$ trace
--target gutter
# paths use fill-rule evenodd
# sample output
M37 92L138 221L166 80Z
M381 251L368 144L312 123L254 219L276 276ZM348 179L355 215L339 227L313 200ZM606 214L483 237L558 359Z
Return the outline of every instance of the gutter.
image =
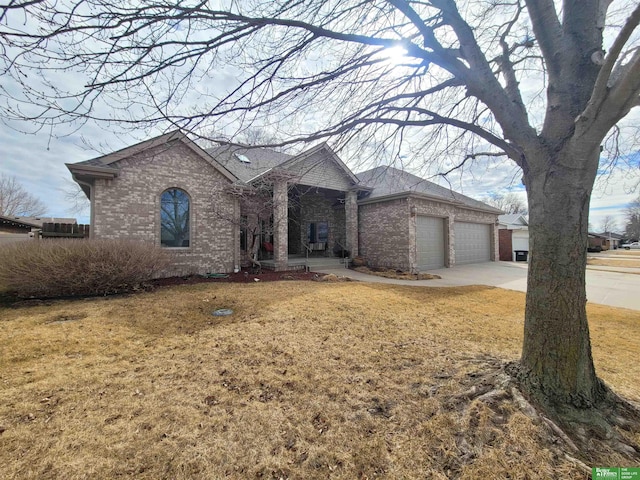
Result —
M444 199L445 198L414 192L402 192L369 199L365 199L358 201L358 205L364 205L406 198L413 198L434 201L451 205L469 210L498 215L502 212L495 210L486 209L470 206L460 201Z

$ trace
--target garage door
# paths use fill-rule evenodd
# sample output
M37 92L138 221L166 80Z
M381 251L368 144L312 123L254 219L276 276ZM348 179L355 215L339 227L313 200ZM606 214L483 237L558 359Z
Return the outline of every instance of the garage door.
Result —
M423 270L443 268L445 263L444 261L445 257L444 253L445 249L444 232L444 219L440 218L424 216L418 216L416 227L417 265L419 270Z
M529 240L528 231L513 231L512 241L513 239L512 248L514 250L520 250L529 251Z
M491 255L491 226L487 224L483 224L462 222L454 222L455 240L455 252L456 264L465 264L485 262L490 261Z

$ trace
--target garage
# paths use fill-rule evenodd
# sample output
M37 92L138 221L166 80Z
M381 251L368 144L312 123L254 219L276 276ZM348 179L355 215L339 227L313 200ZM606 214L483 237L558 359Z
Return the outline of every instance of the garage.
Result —
M524 251L529 252L529 239L528 230L513 230L512 239L513 258L515 261L515 251Z
M491 225L485 224L465 222L454 222L455 240L455 263L459 265L464 264L487 262L491 260Z
M419 270L426 270L442 268L445 266L445 250L444 219L435 217L423 216L416 216L416 233L417 265Z

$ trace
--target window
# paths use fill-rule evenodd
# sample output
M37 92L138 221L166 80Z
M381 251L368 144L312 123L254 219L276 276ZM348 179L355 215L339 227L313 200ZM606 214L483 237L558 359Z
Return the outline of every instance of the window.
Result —
M161 245L165 247L169 247L173 248L190 246L190 231L189 227L190 205L189 195L183 190L176 188L172 188L163 192L161 196Z
M315 222L308 224L307 233L307 239L309 243L328 242L328 222Z

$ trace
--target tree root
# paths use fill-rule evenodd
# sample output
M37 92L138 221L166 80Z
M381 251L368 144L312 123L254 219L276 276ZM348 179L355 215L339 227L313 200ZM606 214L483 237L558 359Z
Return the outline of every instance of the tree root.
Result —
M592 472L586 464L598 464L600 459L617 459L620 464L628 464L630 460L636 463L640 461L640 448L632 438L640 432L640 409L635 405L621 398L604 385L606 392L605 399L593 408L579 408L569 405L562 405L554 408L531 399L540 397L530 394L518 379L518 364L501 364L493 359L484 359L485 367L480 375L474 374L469 382L471 386L461 393L450 398L448 405L461 411L465 418L472 416L473 405L481 402L496 412L503 410L503 403L510 402L521 412L531 419L534 423L543 427L550 439L550 444L563 445L562 455L586 473Z

